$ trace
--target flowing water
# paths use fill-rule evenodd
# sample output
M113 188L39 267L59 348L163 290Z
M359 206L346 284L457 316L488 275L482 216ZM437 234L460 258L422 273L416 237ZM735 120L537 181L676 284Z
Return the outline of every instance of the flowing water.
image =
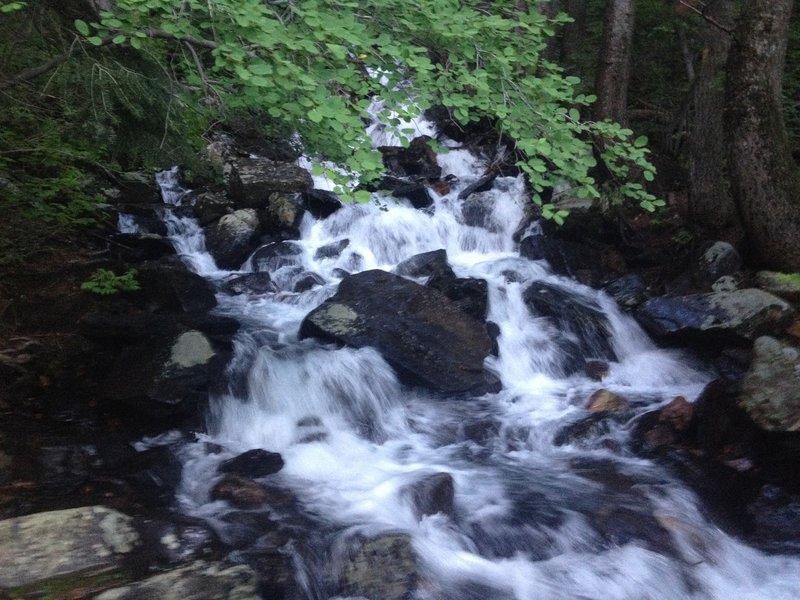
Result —
M411 536L420 571L415 597L422 600L515 599L782 599L800 599L800 559L764 555L724 533L708 520L695 494L660 467L625 450L630 421L616 422L575 442L556 446L554 439L563 427L587 415L581 406L600 385L582 374L563 376L561 340L573 334L530 312L522 293L535 280L551 283L606 314L610 344L616 357L602 386L628 398L637 414L660 406L679 394L694 400L712 375L679 352L658 349L630 317L620 312L610 297L552 273L544 262L520 258L511 237L523 215L524 187L519 179L501 177L483 198L489 208L478 223L465 217L458 192L481 175L481 161L462 150L440 156L444 173L460 180L426 212L378 195L371 205L347 206L323 221L305 215L299 245L303 252L273 265L272 276L283 291L268 294L218 295L219 313L237 317L244 326L236 339L229 392L212 399L208 436L184 448L184 479L178 496L182 510L210 521L224 536L224 520L231 507L208 497L220 462L248 449L261 448L281 453L286 465L274 481L294 491L307 522L294 549L300 598L333 598L330 571L348 536L401 531ZM471 398L448 399L402 385L378 352L298 341L297 332L304 315L334 293L343 273L377 268L390 270L407 257L444 247L457 276L485 278L489 285L489 319L500 326L499 355L486 361L503 383L502 392ZM193 220L166 209L165 220L178 252L191 268L217 283L254 268L249 260L237 274L218 269L206 251L200 229ZM419 516L409 491L419 480L438 472L451 475L455 489L454 513ZM184 194L172 170L158 176L167 203L180 204ZM309 270L321 276L326 284L300 294L288 291ZM350 243L337 258L314 258L318 248L346 238ZM223 451L208 452L210 441Z

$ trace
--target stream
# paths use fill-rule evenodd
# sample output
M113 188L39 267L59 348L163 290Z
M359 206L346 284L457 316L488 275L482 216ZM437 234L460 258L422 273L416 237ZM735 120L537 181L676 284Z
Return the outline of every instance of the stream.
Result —
M555 441L564 427L586 416L585 400L601 386L625 397L636 415L664 405L679 394L693 401L714 374L681 351L660 349L606 294L552 273L544 262L521 259L511 236L524 215L525 191L521 178L500 178L481 197L487 208L478 218L466 218L458 193L481 176L483 164L465 150L454 150L439 156L439 165L455 182L446 196L431 191L435 204L430 210L415 210L407 202L374 194L372 204L348 205L322 221L305 214L297 244L303 251L273 265L269 274L281 290L288 290L310 271L326 282L301 293L285 291L231 295L219 292L217 314L235 317L243 324L236 340L227 393L213 397L206 435L182 448L183 476L177 499L182 512L206 520L225 538L231 505L208 499L221 462L249 449L261 448L281 454L286 465L270 482L292 491L300 508L292 514L270 513L299 533L289 547L297 581L296 598L329 599L340 594L331 583L352 538L402 532L410 538L416 560L416 583L412 597L419 600L650 599L800 599L800 558L766 555L730 537L709 520L695 493L661 466L632 454L626 447L631 419L608 421L605 429L583 438ZM451 398L402 384L380 354L371 348L354 349L297 338L302 318L334 293L344 274L374 269L390 270L413 255L443 248L457 276L486 279L489 290L489 320L499 325L498 356L487 358L487 368L501 380L503 390L478 397ZM608 341L616 357L601 384L581 373L563 376L563 338L574 334L533 313L523 300L523 292L534 281L555 285L579 303L602 310L608 322ZM234 273L219 269L205 249L202 231L195 220L165 209L164 218L177 252L190 268L219 286L229 278L255 270L251 260ZM450 475L454 492L452 512L421 515L413 500L415 485L443 472ZM185 195L175 169L157 176L165 202L180 206ZM320 256L317 249L346 238L350 244L337 256Z

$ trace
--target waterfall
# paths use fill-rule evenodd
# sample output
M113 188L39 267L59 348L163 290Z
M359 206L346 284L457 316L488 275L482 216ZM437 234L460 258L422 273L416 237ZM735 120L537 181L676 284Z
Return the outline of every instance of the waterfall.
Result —
M611 422L602 444L554 444L559 429L584 414L583 402L601 385L581 373L563 374L561 341L573 334L530 312L523 291L534 282L555 286L577 302L603 313L607 322L607 342L616 357L602 386L628 398L637 415L682 395L694 400L711 376L680 351L659 349L607 295L550 272L549 265L520 258L511 237L522 217L526 196L522 178L498 177L491 191L482 193L482 222L467 219L458 193L480 176L480 160L465 151L455 150L439 158L444 174L458 178L447 195L433 193L433 210L419 211L402 201L376 194L372 205L348 205L323 221L305 215L295 263L320 275L325 284L305 292L231 296L219 293L219 312L242 321L230 372L241 382L212 400L208 435L201 439L223 449L213 454L205 443L188 444L179 499L182 510L219 525L230 506L208 500L219 462L251 448L280 452L286 462L278 481L296 495L301 509L327 536L308 530L306 542L317 555L335 555L349 531L404 532L411 536L422 581L413 597L423 600L478 598L532 600L545 598L623 600L636 599L800 598L800 559L765 555L739 542L710 523L694 493L662 467L624 451L629 422ZM499 354L486 362L502 381L502 391L473 398L448 399L402 385L381 355L373 349L337 348L297 337L303 316L334 293L344 271L389 270L415 254L444 248L457 276L486 279L489 290L489 319L499 326ZM196 272L218 280L225 276L206 252L201 230L194 220L168 208L162 212L179 255ZM407 490L424 477L447 472L454 483L454 514L418 516ZM310 567L302 572L297 598L329 598L324 574ZM166 203L178 206L185 193L177 183L175 170L158 176ZM350 241L338 256L317 255L318 248L346 239ZM289 284L298 268L281 274Z

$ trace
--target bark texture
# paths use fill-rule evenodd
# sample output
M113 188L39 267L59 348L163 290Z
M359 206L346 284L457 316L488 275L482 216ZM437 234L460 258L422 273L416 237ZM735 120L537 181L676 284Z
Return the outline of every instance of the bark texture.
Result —
M713 23L718 23L731 30L735 16L736 0L718 0L708 6L707 15L714 22L706 21L703 30L703 45L692 91L692 113L689 125L689 141L688 145L690 188L690 210L693 220L704 227L717 231L729 230L733 233L738 227L738 213L730 190L724 118L725 102L725 70L733 37Z
M782 76L793 0L749 0L744 5L728 64L727 96L729 100L726 121L730 137L732 191L742 219L747 239L753 250L764 263L773 268L792 271L800 270L800 178L791 154L782 111L781 96Z
M595 93L598 99L595 105L595 118L599 120L608 118L627 126L627 96L630 73L632 44L635 14L635 0L607 0L604 17L603 38L595 83Z

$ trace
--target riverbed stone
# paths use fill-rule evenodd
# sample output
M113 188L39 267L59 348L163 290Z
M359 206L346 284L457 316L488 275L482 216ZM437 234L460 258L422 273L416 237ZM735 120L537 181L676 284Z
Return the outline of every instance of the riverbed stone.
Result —
M278 472L283 468L284 462L280 454L262 449L251 449L237 456L223 462L217 470L221 473L233 474L255 478L270 475Z
M412 542L409 534L388 532L374 537L367 538L360 536L347 540L343 554L339 582L340 593L347 596L363 597L372 600L408 600L416 589L417 579L416 557L412 547Z
M344 206L338 196L334 192L318 189L312 189L306 191L303 196L305 207L316 219L325 219Z
M793 310L786 301L760 289L749 288L739 290L671 297L664 296L650 299L641 306L636 315L640 323L653 335L658 337L730 340L734 339L753 340L760 336L781 332L791 321Z
M795 304L800 303L800 273L789 274L769 271L761 271L756 274L756 285L762 289Z
M610 342L611 335L609 323L599 306L591 300L571 292L565 288L537 280L523 291L523 300L534 316L545 317L552 320L557 328L564 333L556 341L561 350L561 370L566 375L583 371L587 360L595 359L615 361L617 357Z
M263 158L237 157L227 162L224 168L224 174L229 194L239 208L260 208L265 206L269 200L270 194L277 192L284 193L303 192L313 187L313 181L309 172L292 163L278 162Z
M227 281L221 286L221 290L226 293L234 295L243 294L260 294L273 293L279 290L277 285L273 282L269 273L265 271L264 272L250 273L235 277Z
M759 427L767 431L778 432L800 432L800 349L772 337L766 336L757 339L754 344L754 357L749 370L745 376L738 404Z
M161 600L249 600L260 597L257 586L258 582L257 576L251 568L245 565L227 566L222 564L197 561L187 566L155 575L147 579L126 586L108 590L97 596L95 600L142 600L154 598Z
M447 393L480 392L497 386L496 378L484 372L483 361L492 351L492 342L483 324L461 310L441 292L381 270L371 270L347 277L342 281L336 294L310 313L302 322L299 333L301 338L313 337L357 347L374 346L407 382Z
M222 193L208 192L204 192L197 196L193 207L194 213L201 225L205 226L209 225L224 216L231 213L235 210L233 201Z
M448 473L442 472L426 476L404 488L402 494L408 496L411 501L417 520L427 515L432 515L440 513L451 517L454 513L454 482L452 476Z
M0 588L14 588L50 578L97 569L118 567L123 556L133 551L139 542L139 537L132 525L131 517L102 506L89 506L71 509L39 513L0 521Z
M206 236L207 245L210 252L219 266L226 269L237 269L258 244L257 236L260 230L260 223L256 209L241 209L223 216L207 229Z
M700 289L708 289L723 276L731 276L742 268L742 260L738 252L729 242L718 241L711 244L700 256L696 262L693 274L694 281Z
M585 407L590 412L621 412L626 410L630 407L628 401L623 397L606 389L599 389L592 394L587 401Z

